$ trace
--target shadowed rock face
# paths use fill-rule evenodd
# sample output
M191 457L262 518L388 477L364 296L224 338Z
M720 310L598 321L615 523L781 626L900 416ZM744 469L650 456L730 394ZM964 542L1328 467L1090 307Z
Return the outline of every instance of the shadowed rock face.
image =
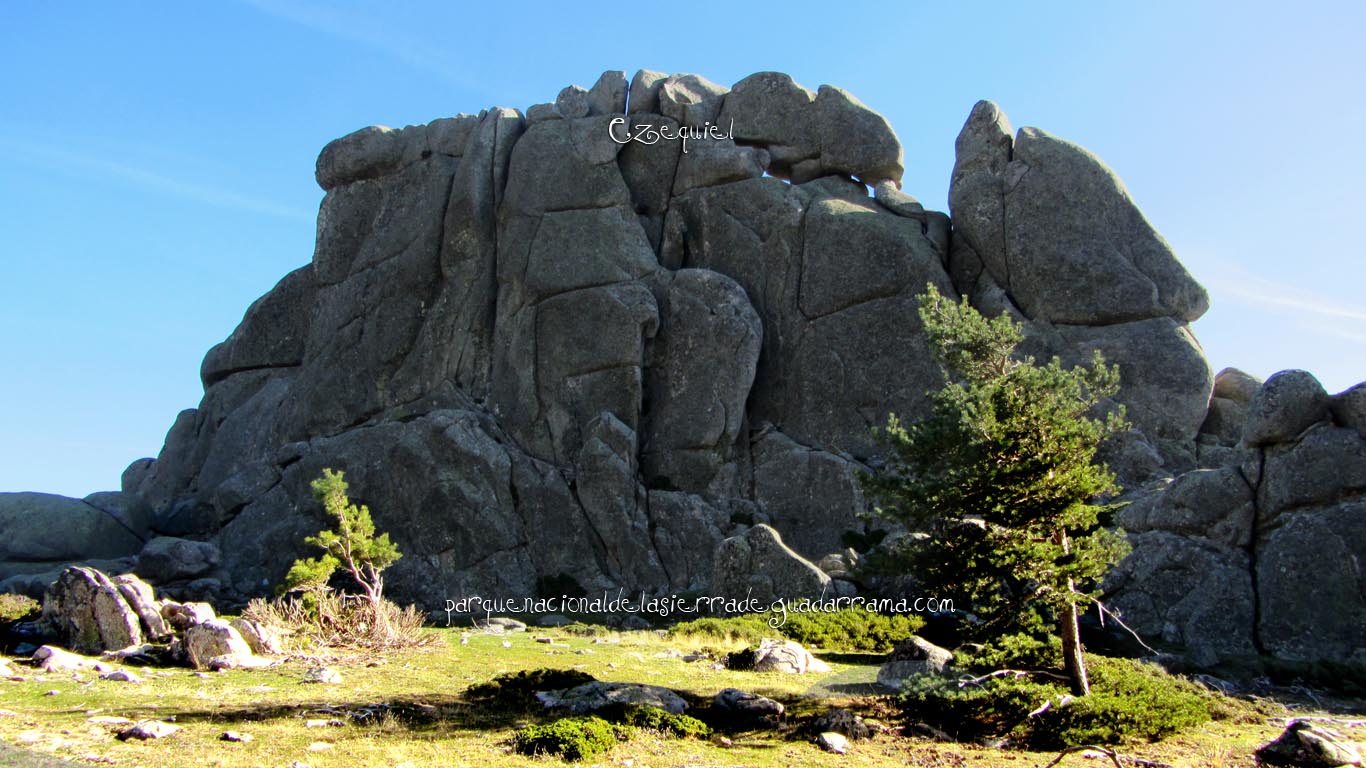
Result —
M433 605L460 595L525 596L552 589L679 591L761 584L775 596L818 593L830 580L809 562L841 549L845 532L865 532L857 473L880 465L869 427L926 413L926 392L941 385L915 309L926 283L1025 324L1028 353L1080 364L1097 349L1122 369L1119 397L1136 429L1107 448L1106 457L1138 502L1127 515L1138 549L1114 581L1115 600L1149 630L1213 653L1288 649L1301 641L1300 615L1339 626L1314 653L1366 645L1331 613L1279 607L1317 578L1303 555L1319 532L1332 532L1346 617L1364 592L1346 557L1361 546L1342 530L1362 485L1351 471L1322 486L1317 456L1360 458L1363 413L1358 389L1332 399L1297 375L1262 388L1246 374L1213 376L1188 326L1209 302L1109 169L1088 151L1031 127L1014 134L996 105L979 102L958 137L948 219L899 190L904 153L885 118L833 85L811 90L780 73L757 73L727 88L699 76L641 71L629 81L618 71L522 112L504 107L400 129L370 127L331 142L318 157L316 177L324 191L312 263L286 275L203 360L204 400L176 418L159 458L134 461L111 511L142 510L121 555L184 538L212 541L221 555L180 573L182 590L232 599L270 591L324 520L307 487L324 467L338 467L405 555L387 574L392 595ZM35 580L46 561L8 570ZM687 144L651 135L692 131Z

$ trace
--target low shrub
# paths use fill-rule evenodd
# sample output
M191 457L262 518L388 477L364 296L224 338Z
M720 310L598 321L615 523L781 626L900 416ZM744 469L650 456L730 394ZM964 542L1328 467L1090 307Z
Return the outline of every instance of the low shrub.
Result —
M959 739L1006 737L1034 748L1048 749L1087 744L1111 744L1132 740L1157 740L1210 719L1213 696L1199 686L1153 665L1133 660L1088 656L1092 692L1089 696L1066 700L1068 689L1063 683L1027 677L1002 676L967 685L943 677L924 677L910 680L899 701L907 718L928 723ZM1048 709L1031 717L1043 704L1052 702Z
M565 669L540 668L498 675L490 680L470 687L465 692L466 699L502 709L522 709L537 704L534 694L545 691L566 689L597 680L591 675L577 670Z
M670 637L681 638L699 638L733 644L756 644L764 639L773 637L778 632L768 622L765 616L760 614L746 614L738 616L721 618L715 617L706 617L676 624L668 630Z
M986 643L955 649L955 664L964 669L980 672L987 672L999 669L1056 669L1062 666L1061 640L1056 636L1040 637L1025 633L1005 634Z
M371 603L363 598L341 594L331 590L322 590L270 600L253 599L241 613L244 618L283 628L292 633L293 642L302 646L383 649L429 646L441 642L441 636L424 630L425 616L414 606L402 608L387 600L381 600L382 621L376 621Z
M1056 701L1068 692L1066 686L1049 682L1039 682L1025 678L1003 677L989 679L981 684L961 686L957 680L945 677L926 675L908 679L899 701L904 714L909 720L926 723L961 741L1009 736L1021 740L1029 734L1026 728L1029 714L1047 701Z
M832 612L789 613L785 624L779 630L784 636L809 648L843 651L887 652L916 633L925 624L922 617L910 615L886 615L853 608Z
M641 705L629 705L623 709L620 718L613 719L624 725L653 731L662 735L677 738L691 738L706 739L711 735L711 728L700 720L691 716L671 713L660 708Z
M546 724L530 725L515 731L512 741L514 750L521 755L554 755L569 761L578 761L595 756L607 751L621 741L625 740L627 735L623 729L597 717L575 717L562 719Z
M590 624L576 621L559 628L561 632L575 637L594 638L611 636L617 632L609 627L597 624Z
M907 615L884 615L854 608L833 612L789 612L781 626L773 626L774 613L750 614L726 618L707 617L675 625L669 632L673 637L704 638L725 643L754 645L767 638L780 637L796 641L807 647L843 651L885 652L912 635L923 625L922 617Z
M1068 706L1051 710L1038 718L1030 739L1031 745L1042 749L1083 744L1111 744L1133 739L1156 741L1211 719L1211 694L1196 684L1168 673L1157 665L1134 660L1087 657L1093 694L1073 700Z
M32 598L23 595L11 593L1 593L0 598L0 624L8 624L36 618L41 611L41 604Z

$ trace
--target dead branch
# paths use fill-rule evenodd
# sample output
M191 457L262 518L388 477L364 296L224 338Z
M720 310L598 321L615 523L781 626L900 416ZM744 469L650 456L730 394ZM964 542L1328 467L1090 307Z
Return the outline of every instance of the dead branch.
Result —
M958 681L958 688L964 688L970 685L980 685L988 680L1000 677L1011 676L1017 678L1034 676L1045 677L1065 682L1070 679L1059 673L1041 670L1020 670L1002 669L974 678L963 678Z
M1115 750L1095 745L1080 745L1066 748L1061 752L1049 763L1042 768L1052 768L1057 765L1069 754L1086 751L1094 751L1102 754L1109 758L1116 768L1124 768L1125 763L1142 768L1174 768L1171 765L1129 756L1122 755Z
M1131 635L1145 650L1154 655L1159 655L1159 652L1144 642L1137 632L1124 623L1120 617L1103 604L1099 599L1094 600L1100 612L1102 624L1107 614L1118 624Z

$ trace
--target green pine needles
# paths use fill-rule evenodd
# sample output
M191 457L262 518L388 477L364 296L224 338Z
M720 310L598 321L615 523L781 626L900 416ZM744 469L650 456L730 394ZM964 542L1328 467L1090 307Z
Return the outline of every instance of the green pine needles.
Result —
M1065 369L1057 358L1044 365L1014 354L1023 337L1021 326L1005 315L987 320L966 301L947 300L931 284L920 300L919 315L946 380L943 388L931 394L932 414L920 423L904 424L893 415L878 435L888 454L886 469L863 480L877 504L875 512L934 534L912 552L910 566L925 589L960 598L981 620L984 637L1012 631L1041 631L1048 615L1060 621L1065 665L1077 696L1089 690L1077 632L1077 611L1095 597L1076 586L1094 584L1123 553L1123 539L1099 525L1097 516L1107 508L1091 501L1119 492L1113 475L1094 456L1104 437L1127 428L1122 407L1113 408L1102 418L1095 414L1119 389L1119 372L1097 353L1089 365Z
M285 581L286 590L308 593L324 590L338 568L345 570L364 591L378 621L383 620L383 570L401 558L401 554L386 533L376 536L375 527L368 506L352 504L347 495L348 486L342 472L327 468L311 485L313 494L336 524L335 530L324 529L314 536L307 537L304 541L325 551L320 557L296 560L288 571Z

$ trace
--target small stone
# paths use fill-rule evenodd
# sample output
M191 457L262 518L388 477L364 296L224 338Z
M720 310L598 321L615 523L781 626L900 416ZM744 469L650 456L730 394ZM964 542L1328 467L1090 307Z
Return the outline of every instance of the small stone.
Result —
M137 683L145 682L143 678L131 672L123 670L116 670L100 675L100 679L114 682Z
M849 747L849 742L847 738L839 733L831 732L820 733L816 740L816 744L826 751L838 754L847 754Z
M811 729L819 733L826 733L831 732L843 735L853 740L868 739L872 731L862 718L847 709L840 708L832 710L816 718L811 724Z
M317 752L330 750L334 748L333 744L326 742L312 742L306 749L309 751Z
M117 736L118 740L126 741L131 739L144 740L164 738L173 734L180 730L180 726L175 725L156 720L146 720L137 723L131 727L120 732Z
M339 719L331 718L333 719L310 719L305 721L305 728L311 728L340 727L344 726L344 722Z
M528 626L523 622L514 619L503 617L492 617L481 623L476 623L477 627L496 633L500 632L525 632Z
M303 676L303 682L308 683L340 684L343 679L339 672L329 667L322 666L308 669Z
M512 646L511 642L504 640L501 644L503 648L507 649L512 647Z
M550 637L535 637L535 642L543 644L554 644L554 639Z
M241 743L251 742L254 738L252 735L235 731L224 731L219 738L222 741Z
M766 697L732 688L727 688L718 693L714 700L714 707L743 720L762 720L768 718L781 718L785 712L785 706L781 703Z
M95 659L70 652L56 646L44 645L33 652L31 659L38 664L42 670L48 672L56 672L92 669L98 663Z
M56 689L52 689L44 692L43 696L53 696L60 695L61 691Z

